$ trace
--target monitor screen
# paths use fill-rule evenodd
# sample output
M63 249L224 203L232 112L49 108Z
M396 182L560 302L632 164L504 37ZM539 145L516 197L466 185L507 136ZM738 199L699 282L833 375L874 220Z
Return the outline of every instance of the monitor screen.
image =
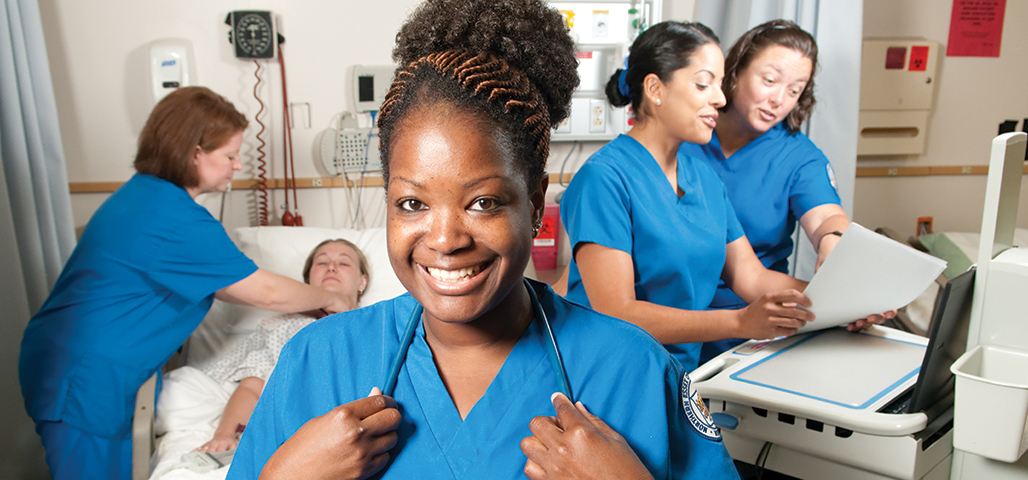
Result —
M936 302L931 320L929 342L917 381L914 387L912 400L907 412L918 412L926 410L952 391L952 374L949 368L966 349L975 273L975 267L971 267L968 271L950 280L943 289Z

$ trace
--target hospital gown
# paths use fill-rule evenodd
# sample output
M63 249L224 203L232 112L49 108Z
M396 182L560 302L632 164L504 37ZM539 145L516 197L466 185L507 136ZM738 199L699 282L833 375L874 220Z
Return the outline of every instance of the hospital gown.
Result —
M306 314L285 314L262 320L254 331L219 357L217 361L200 369L218 383L231 382L238 382L247 377L257 377L267 381L276 364L282 347L298 332L317 319Z

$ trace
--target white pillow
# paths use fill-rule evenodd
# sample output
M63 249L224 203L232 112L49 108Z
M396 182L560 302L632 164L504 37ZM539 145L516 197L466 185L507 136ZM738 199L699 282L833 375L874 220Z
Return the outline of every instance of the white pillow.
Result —
M360 230L300 227L265 226L261 227L240 227L233 232L233 239L242 252L262 269L301 281L304 263L311 250L324 240L341 238L352 242L360 248L368 261L370 278L368 287L361 299L360 306L365 306L404 294L405 290L393 272L389 261L385 227ZM213 360L217 353L228 349L232 344L253 331L261 320L275 316L279 313L248 306L235 305L215 300L214 304L202 323L191 336L184 351L185 364L200 367Z
M406 291L395 275L389 262L385 227L362 230L269 226L267 227L243 227L235 230L234 239L241 251L255 262L260 268L301 281L303 265L307 257L315 246L325 240L342 238L356 244L363 252L369 263L370 282L360 302L361 306L369 305L385 299L391 299Z

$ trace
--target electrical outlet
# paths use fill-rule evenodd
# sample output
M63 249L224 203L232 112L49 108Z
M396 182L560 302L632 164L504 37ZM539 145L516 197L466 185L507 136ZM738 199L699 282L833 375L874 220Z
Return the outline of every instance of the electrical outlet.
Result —
M597 99L590 99L589 122L589 133L603 133L606 131L607 117L607 105L605 101Z
M571 120L570 116L566 117L556 128L555 133L567 134L571 134Z
M929 216L917 217L917 224L916 231L917 236L927 234L931 234L933 231L933 217Z
M322 187L323 183L321 178L313 178L311 183L313 188L314 187Z

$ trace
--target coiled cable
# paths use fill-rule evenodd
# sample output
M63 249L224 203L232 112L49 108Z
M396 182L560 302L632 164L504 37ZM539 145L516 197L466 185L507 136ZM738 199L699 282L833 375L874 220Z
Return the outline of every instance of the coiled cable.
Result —
M262 69L260 64L257 60L253 60L256 66L255 76L257 81L254 87L254 96L260 106L259 110L255 116L255 121L261 126L256 136L259 143L257 150L259 154L257 158L258 196L258 207L259 225L264 226L268 226L268 217L269 209L268 204L267 181L267 167L265 158L266 154L264 150L267 144L262 137L266 129L260 118L266 107L258 94L262 79L260 75Z

